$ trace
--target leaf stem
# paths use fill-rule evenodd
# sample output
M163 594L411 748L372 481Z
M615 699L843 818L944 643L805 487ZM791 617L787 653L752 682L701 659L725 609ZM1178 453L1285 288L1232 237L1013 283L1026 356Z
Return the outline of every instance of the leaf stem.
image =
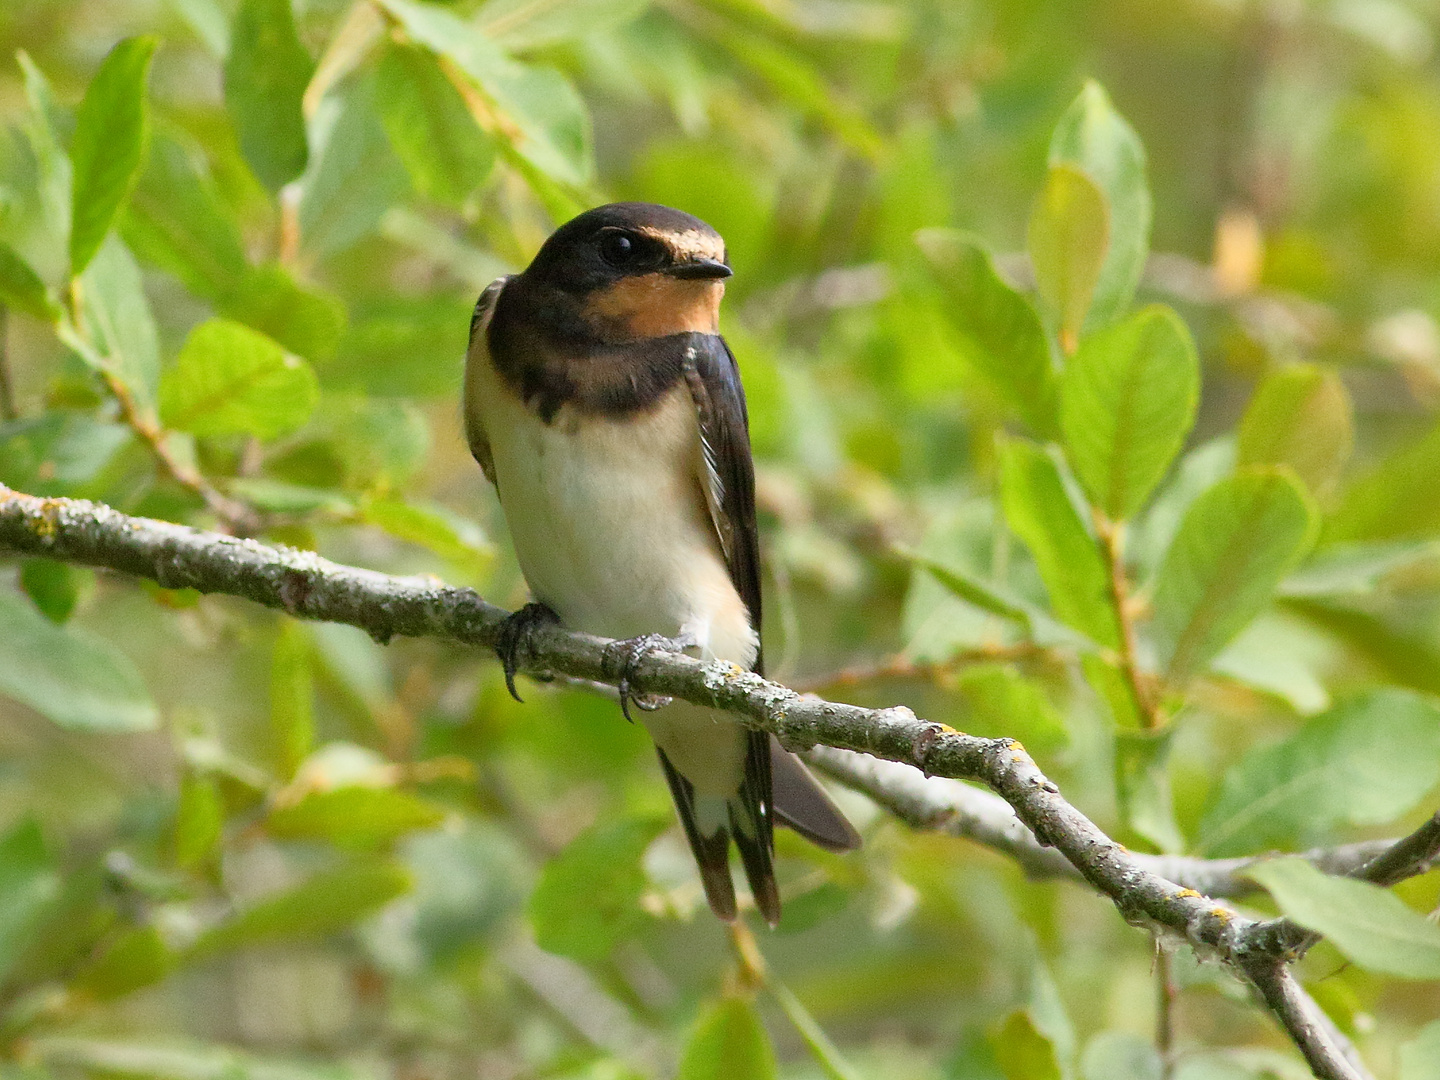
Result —
M8 340L8 308L0 302L0 422L9 422L19 419L19 413L15 403L12 377L9 363Z
M1147 730L1156 731L1164 726L1165 718L1153 688L1138 663L1137 637L1131 602L1130 587L1124 564L1124 523L1111 521L1097 510L1095 516L1096 535L1108 570L1110 594L1121 636L1119 662L1142 726Z
M817 1062L830 1080L861 1080L861 1074L850 1064L798 998L769 971L754 935L743 922L737 921L730 926L730 934L740 968L740 981L747 989L764 988L769 992L796 1030Z

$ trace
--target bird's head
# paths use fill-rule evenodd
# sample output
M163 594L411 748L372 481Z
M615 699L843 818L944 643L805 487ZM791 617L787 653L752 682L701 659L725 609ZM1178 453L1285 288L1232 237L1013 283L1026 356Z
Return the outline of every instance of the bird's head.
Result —
M724 279L731 275L722 238L706 223L681 211L649 203L613 203L593 209L567 222L548 239L523 275L529 284L551 294L560 293L573 303L579 316L600 335L610 340L642 339L686 332L716 333Z

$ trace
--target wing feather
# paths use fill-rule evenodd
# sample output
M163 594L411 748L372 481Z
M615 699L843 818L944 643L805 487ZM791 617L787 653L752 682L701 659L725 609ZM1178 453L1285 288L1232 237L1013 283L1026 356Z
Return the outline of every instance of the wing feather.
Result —
M471 319L467 355L463 401L464 422L468 445L487 479L495 485L495 471L489 439L483 425L483 414L474 398L478 390L481 365L491 366L488 331L497 301L509 278L500 277L486 287L478 299Z

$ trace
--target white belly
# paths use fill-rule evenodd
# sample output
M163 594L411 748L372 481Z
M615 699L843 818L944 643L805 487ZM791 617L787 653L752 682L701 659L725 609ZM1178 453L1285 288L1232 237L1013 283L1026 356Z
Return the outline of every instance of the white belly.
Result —
M486 423L500 498L522 570L535 597L552 608L567 627L614 638L627 638L649 633L695 635L699 655L750 665L757 649L745 607L732 584L699 485L699 432L689 393L682 384L651 413L621 422L561 414L547 425L506 392L485 394Z

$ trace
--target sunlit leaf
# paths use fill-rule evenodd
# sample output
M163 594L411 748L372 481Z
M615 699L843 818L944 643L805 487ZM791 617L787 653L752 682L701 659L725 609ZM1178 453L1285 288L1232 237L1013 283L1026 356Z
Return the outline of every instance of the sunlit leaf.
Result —
M241 0L231 27L229 52L224 67L225 103L245 157L259 180L274 192L301 174L306 166L309 151L301 101L314 69L314 62L298 38L290 0Z
M481 131L458 92L438 66L433 55L416 47L394 46L386 52L377 70L379 112L390 142L418 191L438 202L458 206L488 178L495 157L492 139Z
M737 996L728 996L708 1005L696 1023L682 1054L677 1080L773 1080L777 1075L775 1056L764 1027L752 1002Z
M113 645L77 628L55 626L23 597L7 589L0 589L0 692L21 702L63 727L78 730L114 732L151 730L158 723L158 712L135 665Z
M999 278L985 250L975 238L948 230L930 229L917 236L920 247L931 264L946 299L945 312L967 358L1038 435L1047 436L1056 432L1056 380L1045 335L1037 314L1026 299Z
M1151 198L1146 176L1146 153L1136 133L1115 109L1103 88L1093 81L1087 83L1056 126L1049 148L1049 164L1070 163L1082 170L1104 194L1109 208L1108 250L1095 287L1084 332L1094 331L1125 315L1144 268L1148 252L1152 212Z
M391 498L366 501L362 513L364 520L379 527L392 536L423 547L473 574L481 572L494 560L494 550L476 525L459 519L438 506L426 507Z
M1109 212L1104 195L1086 174L1069 164L1052 165L1031 212L1027 234L1028 246L1038 291L1054 319L1061 345L1066 352L1073 352L1078 343L1107 254L1109 238Z
M1278 584L1309 550L1316 530L1316 513L1305 491L1289 472L1251 468L1215 485L1192 503L1159 573L1155 593L1155 634L1161 659L1173 678L1183 678L1202 668L1267 604Z
M70 249L71 276L79 276L103 242L140 171L146 146L148 115L145 88L151 60L159 40L153 36L126 38L112 48L93 78L78 111L71 153L73 168Z
M1201 824L1199 847L1212 856L1236 855L1327 841L1337 825L1379 825L1401 816L1440 782L1440 709L1429 699L1403 690L1381 688L1364 693L1315 718L1290 738L1249 751L1226 775Z
M1039 445L1016 439L1003 441L1000 447L1000 495L1008 525L1025 543L1034 558L1056 613L1062 620L1103 645L1114 646L1119 643L1119 629L1111 600L1109 575L1096 544L1072 504L1056 463Z
M1002 1025L991 1037L991 1046L996 1060L1006 1080L1061 1080L1063 1075L1052 1042L1037 1030L1029 1014L1021 1009L1009 1015Z
M1335 373L1304 363L1278 369L1260 384L1240 424L1238 435L1238 465L1289 465L1316 494L1328 491L1335 483L1353 448L1354 426L1351 403L1343 383Z
M209 956L243 947L321 938L341 930L409 890L412 879L404 869L390 862L360 862L318 874L286 892L266 897L202 935L192 946L188 955L196 957Z
M528 910L538 944L548 951L582 960L602 960L617 943L650 920L639 904L647 882L640 858L664 825L663 820L626 818L601 822L575 839L566 849L547 864L531 898Z
M1252 867L1245 873L1269 891L1285 914L1300 925L1325 935L1342 953L1361 967L1405 978L1440 980L1440 928L1386 889L1364 881L1327 875L1301 858L1283 858Z
M310 792L298 801L272 810L265 822L266 830L275 837L287 839L323 839L343 847L366 848L382 845L410 832L435 826L444 818L439 807L408 793L390 787L344 786L328 790Z
M1097 507L1113 520L1130 518L1141 508L1181 448L1193 421L1199 395L1199 367L1193 342L1183 322L1170 309L1157 305L1085 339L1068 363L1062 378L1060 418L1069 461Z
M1044 754L1056 751L1067 743L1069 736L1064 719L1038 684L1024 677L1011 667L997 664L979 664L964 670L957 680L956 689L966 710L963 726L967 732L983 737L1010 737L1020 740L1031 752Z
M1166 853L1180 853L1187 847L1177 821L1168 768L1174 728L1159 732L1130 729L1118 730L1115 734L1115 761L1116 795L1126 823L1139 835Z
M308 418L318 397L318 384L312 369L301 359L287 354L275 341L238 323L215 318L192 330L175 362L162 381L160 392L161 418L169 428L201 435L249 434L269 439L300 427Z
M565 183L578 184L587 181L592 168L589 117L585 105L568 81L555 69L514 62L493 39L448 10L416 0L380 0L385 8L399 20L413 41L453 61L495 103L494 134L508 141L520 158L548 176Z
M60 893L60 876L52 857L48 851L38 825L33 819L25 818L0 839L0 981L5 978L31 943L31 936L47 910Z

